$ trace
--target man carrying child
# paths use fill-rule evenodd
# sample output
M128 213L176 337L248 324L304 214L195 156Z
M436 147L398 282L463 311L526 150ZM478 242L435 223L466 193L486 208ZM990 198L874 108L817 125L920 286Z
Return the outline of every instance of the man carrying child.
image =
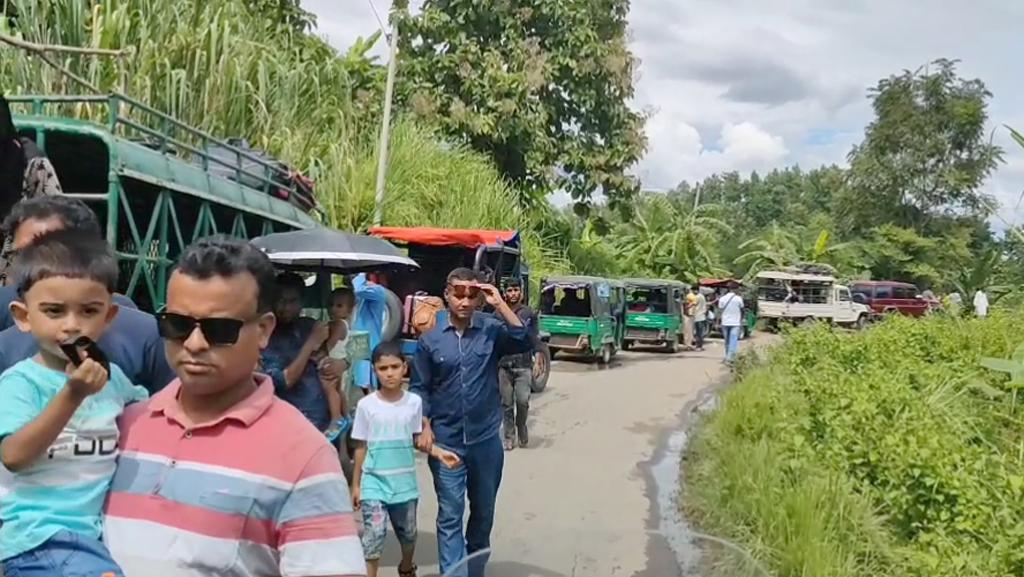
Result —
M117 262L109 245L101 238L70 231L57 231L41 236L20 251L12 276L18 294L10 309L18 328L32 335L38 350L32 357L19 362L0 375L0 458L10 474L0 477L5 495L0 505L0 555L4 574L28 577L58 575L123 575L101 540L102 509L115 469L119 434L116 421L127 404L147 398L146 390L132 384L118 366L98 358L84 358L77 346L100 340L119 311L112 299L118 276Z

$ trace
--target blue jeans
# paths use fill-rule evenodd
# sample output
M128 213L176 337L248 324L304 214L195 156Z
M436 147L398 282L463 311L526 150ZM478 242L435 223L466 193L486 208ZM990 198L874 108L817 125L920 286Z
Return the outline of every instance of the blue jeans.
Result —
M445 468L437 459L429 458L429 464L433 477L439 508L437 523L438 550L441 574L445 574L460 564L466 556L489 547L497 494L502 474L504 454L500 436L497 432L490 438L465 447L460 453L462 460L459 466L453 469ZM454 577L482 577L490 554L482 554L468 561L467 566L461 566L453 573ZM468 495L470 514L464 537L463 524L466 496Z
M111 557L109 552L101 541L68 531L61 531L36 548L3 561L2 565L4 577L101 577L108 573L116 577L125 577Z
M741 328L740 326L722 326L723 335L725 343L725 361L731 361L734 359L738 349L739 339Z

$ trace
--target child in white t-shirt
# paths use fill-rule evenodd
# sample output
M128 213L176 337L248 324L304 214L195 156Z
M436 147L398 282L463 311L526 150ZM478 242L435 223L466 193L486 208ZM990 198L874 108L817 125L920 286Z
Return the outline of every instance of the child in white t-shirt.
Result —
M415 394L403 390L402 383L407 367L399 343L383 342L374 349L371 360L379 383L379 389L358 402L351 437L358 442L355 455L355 468L351 493L354 506L361 511L363 530L362 541L369 577L376 577L389 519L401 546L402 558L398 568L399 577L416 577L416 567L413 561L417 531L416 524L416 510L419 496L415 471L414 437L422 431L422 400ZM450 468L457 467L461 460L455 453L434 446L430 454Z

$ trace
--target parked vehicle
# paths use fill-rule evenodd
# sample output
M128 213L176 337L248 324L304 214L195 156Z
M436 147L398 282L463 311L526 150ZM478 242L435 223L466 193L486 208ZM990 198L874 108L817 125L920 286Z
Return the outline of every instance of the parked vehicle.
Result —
M687 288L685 284L676 280L652 279L634 279L624 279L626 298L626 318L623 348L628 349L635 344L659 346L672 353L676 352L682 339L681 301Z
M908 316L919 317L940 306L938 302L924 298L916 286L912 284L893 281L859 281L852 284L851 290L856 300L868 306L874 313L883 314L898 313Z
M779 271L765 271L757 275L758 289L758 314L766 323L769 328L776 328L781 322L800 323L816 320L826 321L842 326L862 328L869 320L872 311L865 305L854 302L850 289L837 283L835 278L829 275L799 272Z
M442 298L449 272L457 267L466 267L482 273L488 281L502 289L505 281L518 278L523 287L524 298L529 305L529 268L522 257L519 231L470 230L417 227L374 227L369 230L371 235L387 240L407 249L408 256L421 266L416 270L393 271L378 276L376 280L394 292L403 303L404 319L400 332L406 354L414 355L419 334L433 326L438 319L444 317ZM534 392L545 389L550 373L550 352L546 345L540 347L534 357ZM421 317L423 311L439 313L424 324L414 324L413 319Z
M121 271L119 291L132 298L141 309L153 312L164 306L168 276L181 251L194 240L218 232L244 238L319 226L316 204L309 201L309 183L269 157L228 143L121 94L83 96L63 95L8 96L14 115L13 120L20 135L32 139L52 163L66 195L83 200L96 212L105 229L106 237L117 253ZM70 107L91 112L102 124L60 115Z
M553 356L561 351L573 354L581 354L598 360L603 364L608 364L621 347L621 332L613 309L615 305L613 288L607 279L585 276L567 276L542 279L541 283L539 320L542 340L546 342Z

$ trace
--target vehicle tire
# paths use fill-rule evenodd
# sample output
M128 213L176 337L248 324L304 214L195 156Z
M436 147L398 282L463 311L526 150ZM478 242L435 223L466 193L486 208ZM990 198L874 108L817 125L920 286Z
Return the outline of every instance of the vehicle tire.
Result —
M381 342L389 341L395 338L400 332L403 318L403 304L397 295L388 289L384 289L385 298L385 311L382 319Z
M539 393L545 390L547 384L550 377L552 352L547 345L541 345L536 351L534 357L534 377L531 383L531 391L534 393Z
M679 349L679 344L678 339L671 339L666 345L666 351L671 354L677 353Z
M599 363L606 366L610 364L612 355L612 345L606 344L602 347L599 359Z
M866 314L860 314L858 318L853 327L857 330L862 330L866 328L868 319Z

